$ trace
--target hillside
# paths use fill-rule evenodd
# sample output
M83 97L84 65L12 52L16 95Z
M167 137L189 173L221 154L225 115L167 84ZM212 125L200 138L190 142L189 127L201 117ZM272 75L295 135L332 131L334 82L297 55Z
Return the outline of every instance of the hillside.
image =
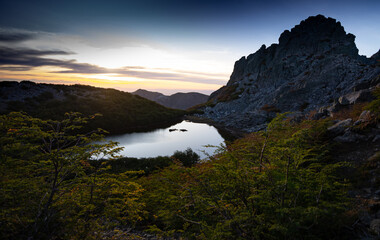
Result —
M184 110L192 107L196 105L205 103L207 101L208 97L207 95L199 93L194 92L186 93L176 93L172 95L168 96L157 92L153 92L141 89L138 89L138 90L132 93L133 94L138 95L145 98L156 102L164 106L171 108Z
M317 120L308 119L299 121L288 114L282 114L273 119L266 130L252 133L220 149L207 161L199 161L199 157L190 150L175 153L172 157L161 157L145 159L123 158L112 159L117 151L113 143L102 145L92 143L99 137L93 134L86 138L69 130L83 123L82 118L52 122L41 121L19 113L0 115L0 178L1 182L0 205L2 210L0 232L5 239L210 239L378 239L380 232L379 198L380 148L380 87L374 93L378 99L366 104L360 103L336 112L335 116ZM104 153L112 158L105 161L97 161Z
M218 148L214 155L203 161L190 149L183 152L176 151L172 156L141 159L117 157L119 150L115 142L99 143L100 134L78 134L77 129L89 123L92 128L101 127L114 132L136 130L167 123L183 115L186 111L170 109L136 95L115 90L80 85L68 86L27 82L0 82L0 114L21 110L41 119L54 118L58 121L46 121L15 112L0 116L0 235L5 239L210 239L214 240L245 239L380 239L380 51L369 58L359 55L352 34L346 34L340 23L333 19L318 15L307 19L281 35L279 42L237 61L228 84L212 94L195 116L247 132L245 136ZM63 116L67 111L77 111L87 114L102 113L105 117L97 119L84 118L75 114ZM163 94L139 90L147 98L161 98Z
M338 101L340 97L359 94L361 100L370 100L368 89L380 83L379 78L380 71L379 62L379 52L369 59L359 55L354 41L355 35L347 34L341 24L334 19L319 15L308 18L290 30L283 31L279 39L279 43L268 47L264 45L256 52L247 57L243 57L235 63L233 71L227 85L211 94L209 101L203 109L204 113L201 117L210 119L226 126L244 130L248 132L255 131L265 128L267 122L275 116L276 112L284 112L291 111L303 116L310 111L329 107Z
M132 131L145 130L151 128L169 125L178 120L184 113L183 111L166 108L156 103L135 95L113 89L107 89L81 85L71 85L38 84L28 81L19 82L0 82L0 113L2 114L14 111L23 111L35 117L46 119L58 119L62 117L65 112L80 112L86 115L101 113L104 117L97 118L90 126L96 128L100 127L112 133L120 133Z

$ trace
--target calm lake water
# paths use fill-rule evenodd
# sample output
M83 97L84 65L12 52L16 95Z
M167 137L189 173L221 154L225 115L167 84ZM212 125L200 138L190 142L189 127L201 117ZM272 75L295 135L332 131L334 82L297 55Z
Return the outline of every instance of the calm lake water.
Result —
M110 140L118 142L120 147L124 147L124 150L120 154L127 157L135 157L139 158L144 157L170 156L177 150L183 151L190 147L192 150L200 155L203 160L206 156L202 151L212 155L216 149L211 147L203 147L206 145L220 146L220 144L224 143L224 140L215 127L202 123L196 123L188 121L182 121L182 122L165 129L159 129L148 132L131 133L107 137L106 140ZM169 131L169 129L179 129L176 131ZM180 131L180 129L185 129L188 131Z

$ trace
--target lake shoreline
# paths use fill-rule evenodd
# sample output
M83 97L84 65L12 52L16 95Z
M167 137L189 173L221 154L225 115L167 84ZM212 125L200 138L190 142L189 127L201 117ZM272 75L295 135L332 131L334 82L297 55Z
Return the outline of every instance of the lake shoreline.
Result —
M207 157L208 154L213 155L215 148L205 146L215 146L216 148L222 144L227 144L226 141L231 141L231 139L226 139L222 131L211 124L205 123L194 122L187 119L181 119L181 122L169 126L165 128L160 128L147 132L137 132L106 136L105 140L110 141L118 142L120 147L124 147L120 154L126 157L134 157L138 158L164 156L171 156L176 151L183 151L190 148L203 158Z
M202 118L192 115L186 115L181 118L185 120L197 123L204 123L215 127L218 131L223 137L225 139L229 141L233 141L244 137L249 133L243 131L239 129L232 128L228 128L223 125L212 120L207 118Z

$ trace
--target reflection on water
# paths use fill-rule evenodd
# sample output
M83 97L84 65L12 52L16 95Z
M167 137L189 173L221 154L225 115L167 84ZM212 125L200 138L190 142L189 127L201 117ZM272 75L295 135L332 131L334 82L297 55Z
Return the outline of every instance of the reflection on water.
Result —
M206 145L220 146L220 144L224 143L224 140L214 127L203 123L197 123L186 121L182 121L182 122L165 129L159 129L149 132L131 133L107 137L106 140L110 140L118 142L120 147L124 147L124 149L121 153L121 155L129 157L151 157L172 155L177 150L183 151L189 147L203 158L207 156L201 151L204 151L209 154L213 154L216 148L204 147ZM169 129L179 129L175 131L169 131ZM180 131L180 129L185 129L188 131Z

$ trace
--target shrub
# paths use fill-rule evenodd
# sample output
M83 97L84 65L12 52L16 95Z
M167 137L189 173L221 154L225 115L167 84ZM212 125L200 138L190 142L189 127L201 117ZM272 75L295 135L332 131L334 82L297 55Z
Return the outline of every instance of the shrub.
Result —
M151 226L155 226L155 230L170 233L182 233L183 238L196 239L331 239L335 237L342 237L342 213L347 205L344 181L336 177L335 171L343 164L330 163L326 156L328 149L323 136L327 128L327 121L305 121L298 126L283 120L286 115L280 115L270 123L266 132L255 133L236 142L210 161L188 168L178 165L173 165L157 174L141 179L144 188L149 189L144 196L150 215L149 220Z
M262 106L261 109L262 110L268 112L275 112L277 113L281 112L278 108L273 105L266 104Z
M177 160L182 163L182 165L186 167L190 167L194 165L200 161L200 156L196 153L190 148L188 148L184 151L175 151L173 155L171 156L176 160Z

